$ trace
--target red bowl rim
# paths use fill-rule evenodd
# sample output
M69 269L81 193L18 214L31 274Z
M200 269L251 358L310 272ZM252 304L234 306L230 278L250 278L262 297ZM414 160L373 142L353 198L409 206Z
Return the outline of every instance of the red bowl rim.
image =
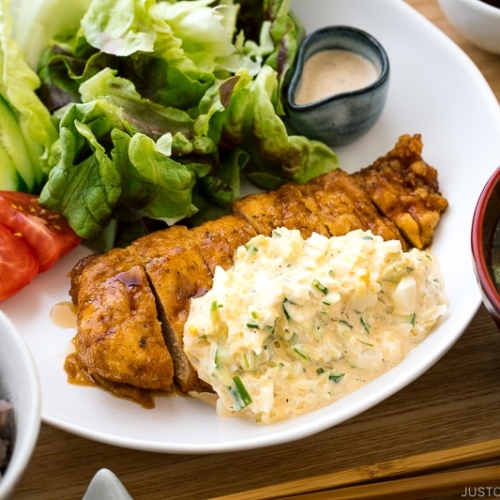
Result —
M485 213L492 194L500 179L500 165L491 176L484 187L478 199L474 213L472 223L471 242L473 257L476 264L476 271L478 279L485 295L490 303L488 306L494 305L496 309L500 309L500 295L491 274L485 254L485 249L483 243L483 229L485 220Z

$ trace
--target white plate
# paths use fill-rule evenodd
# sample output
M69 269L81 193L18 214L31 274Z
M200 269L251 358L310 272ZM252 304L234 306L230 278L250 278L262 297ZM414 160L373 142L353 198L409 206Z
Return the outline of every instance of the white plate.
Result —
M478 309L480 296L473 272L469 239L473 209L482 187L491 173L500 163L500 114L497 101L479 71L465 55L435 27L401 0L296 0L292 6L309 31L327 24L350 24L370 32L385 46L390 57L392 77L387 107L377 125L355 144L337 149L343 169L353 171L365 166L392 148L400 134L422 133L424 143L424 158L438 168L440 184L450 205L440 224L433 248L440 260L451 305L448 313L438 328L396 368L353 393L325 408L289 421L269 426L257 426L245 420L218 418L211 407L193 399L178 397L158 398L155 410L146 410L135 404L114 397L99 389L69 385L62 367L74 332L55 327L49 317L50 308L59 301L68 300L67 272L86 251L82 247L61 261L45 275L41 275L24 291L1 306L24 335L36 359L43 389L43 418L45 422L73 433L95 440L125 447L162 452L191 453L217 452L261 447L296 440L338 424L377 404L408 384L427 370L456 342Z

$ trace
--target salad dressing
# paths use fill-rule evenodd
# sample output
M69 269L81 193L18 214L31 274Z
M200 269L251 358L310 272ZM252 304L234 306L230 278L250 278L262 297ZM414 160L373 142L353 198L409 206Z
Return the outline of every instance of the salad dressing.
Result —
M379 72L371 61L361 55L350 51L333 49L320 51L308 58L304 65L300 84L295 97L295 103L299 105L306 105L336 94L357 90L368 86L378 78Z

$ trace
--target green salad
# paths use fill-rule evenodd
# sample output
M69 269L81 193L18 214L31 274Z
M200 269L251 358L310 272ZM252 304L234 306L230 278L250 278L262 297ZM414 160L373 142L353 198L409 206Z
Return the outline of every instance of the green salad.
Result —
M125 244L153 229L185 220L194 225L226 213L232 201L240 197L243 178L264 189L273 189L288 181L304 182L337 166L337 157L326 144L287 132L281 96L305 31L290 9L291 0L77 0L72 18L71 7L61 0L46 0L47 8L37 21L48 24L64 10L64 23L46 42L35 66L26 61L26 44L17 44L15 37L28 39L29 23L20 23L15 34L8 0L2 0L0 54L0 188L38 192L43 206L63 213L74 230L98 251Z

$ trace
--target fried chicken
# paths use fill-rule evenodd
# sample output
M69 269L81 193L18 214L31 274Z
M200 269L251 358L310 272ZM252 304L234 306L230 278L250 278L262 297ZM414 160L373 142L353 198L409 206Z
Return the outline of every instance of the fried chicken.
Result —
M353 176L339 169L320 176L306 184L289 183L275 191L250 195L234 202L231 214L190 229L183 226L176 226L142 237L126 249L114 250L103 255L82 260L71 272L71 295L78 308L78 330L74 340L76 354L89 372L96 375L95 380L105 386L101 378L143 389L171 390L173 371L178 388L183 392L212 390L197 375L183 351L183 335L191 298L205 294L212 286L212 279L217 265L227 269L232 265L234 251L257 234L269 235L280 226L299 230L305 239L315 232L328 236L342 235L354 229L370 230L386 239L398 239L405 250L412 247L424 248L431 243L435 228L448 202L440 195L436 170L423 161L421 136L401 136L393 150Z
M70 272L71 284L70 293L78 309L78 333L74 339L75 352L89 376L97 380L103 379L110 382L108 389L113 389L113 383L117 384L115 392L123 392L120 386L127 385L149 390L172 391L174 368L170 353L166 346L157 316L156 302L148 281L144 268L131 251L122 249L114 249L105 254L86 258Z
M396 239L402 243L403 248L407 248L406 242L396 227L390 220L381 215L366 192L361 188L354 178L342 170L338 169L332 172L318 177L302 188L305 191L312 191L330 236L340 236L357 229L371 230L374 234L379 235L387 240Z
M380 212L393 222L411 246L421 249L430 245L434 235L434 231L440 219L441 213L446 209L448 204L445 198L440 193L436 169L424 162L421 156L423 145L421 135L411 136L405 135L400 137L394 148L386 155L378 159L370 166L352 176L368 194Z
M168 230L160 231L138 239L133 243L132 247L149 278L151 288L156 298L159 318L163 327L165 342L172 356L175 367L175 379L181 390L187 392L192 390L201 391L209 390L205 383L198 378L197 374L192 368L183 351L183 329L188 315L190 299L205 294L212 286L212 275L189 230L183 226L174 226Z

